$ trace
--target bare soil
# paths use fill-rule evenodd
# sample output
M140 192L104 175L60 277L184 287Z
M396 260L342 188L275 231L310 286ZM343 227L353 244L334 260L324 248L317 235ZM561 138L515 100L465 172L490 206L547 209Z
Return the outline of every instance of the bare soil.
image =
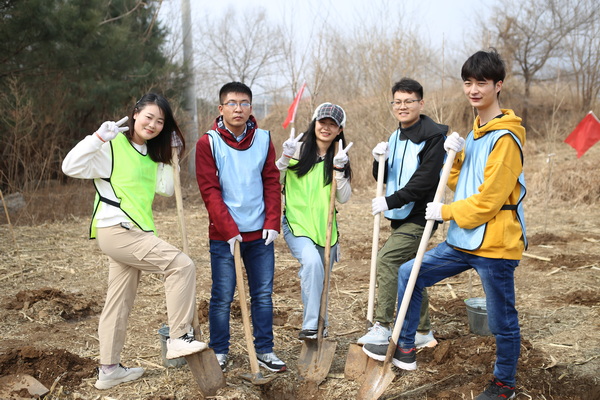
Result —
M198 389L187 367L169 368L162 367L161 344L157 331L166 320L163 285L159 276L144 275L129 324L128 337L122 356L122 364L147 368L142 379L104 391L93 388L98 354L97 325L106 290L106 260L94 242L87 239L88 217L69 216L66 220L33 226L13 226L0 219L0 321L0 375L28 373L51 389L48 399L149 399L154 400L201 399ZM522 344L518 372L518 399L592 400L600 398L600 290L600 211L597 207L543 206L533 203L526 206L530 246L516 273L517 301L522 331ZM338 205L343 259L333 269L330 296L330 337L337 341L336 357L326 380L319 386L300 380L296 366L302 343L297 339L302 317L297 262L291 256L282 237L276 240L275 315L275 351L288 364L288 370L265 386L253 386L239 377L249 371L239 307L235 306L232 313L232 344L226 377L227 385L214 399L353 399L360 385L343 377L348 346L364 333L365 325L373 220L370 214L370 192L355 192L349 204ZM413 372L395 371L396 377L383 395L382 399L473 399L490 381L496 347L492 338L470 333L464 299L484 296L476 273L466 272L435 285L429 292L432 323L439 344L434 349L422 349L417 356L418 370ZM210 292L210 274L206 212L192 184L184 188L186 221L192 256L198 268L198 304L203 331L208 332L207 309ZM175 245L181 243L173 199L159 204L155 217L160 235ZM431 240L431 246L443 240L444 229L439 229ZM91 203L90 193L86 192L71 201ZM381 244L387 237L390 227L383 222L381 228ZM20 391L10 394L13 399L27 394Z

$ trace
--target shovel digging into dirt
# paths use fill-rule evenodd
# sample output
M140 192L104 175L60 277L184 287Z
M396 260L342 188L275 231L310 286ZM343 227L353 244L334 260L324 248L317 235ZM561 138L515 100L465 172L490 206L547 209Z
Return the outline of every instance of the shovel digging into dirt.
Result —
M331 187L330 198L324 254L324 283L321 296L317 336L317 340L304 340L297 364L299 374L308 381L314 382L318 385L325 379L330 369L336 349L337 342L327 339L323 336L325 320L327 313L328 292L330 279L331 242L333 218L335 210L336 180L332 178Z
M236 281L244 330L244 332L251 370L251 373L242 374L241 377L255 385L263 385L273 380L277 376L264 377L259 369L258 361L253 341L253 336L251 330L248 306L246 300L245 286L243 277L242 264L240 249L240 244L236 240L234 250L235 269L236 275Z
M370 272L369 291L366 328L368 330L373 324L373 320L375 297L377 255L379 244L379 237L381 213L377 213L374 217ZM345 378L362 382L369 358L362 350L362 346L356 343L349 344L344 373ZM378 167L376 196L379 197L383 195L383 184L385 169L385 154L380 154L378 160L379 164Z
M201 394L205 397L215 395L219 389L226 385L226 381L215 354L213 350L209 348L201 352L192 354L185 356L186 361L195 380L199 387ZM174 185L179 226L181 231L182 239L182 245L184 253L189 254L189 250L183 212L182 196L179 172L179 167L178 150L174 146L173 151ZM193 327L194 335L199 335L201 331L198 318L198 312L196 308L194 315L193 322Z
M395 375L391 368L391 361L396 349L401 330L419 272L435 222L434 220L427 220L425 227L407 285L396 320L385 358L383 362L371 360L368 364L364 380L359 390L356 398L359 400L374 400L380 397L395 377ZM441 202L446 184L450 173L456 152L449 150L448 154L434 198L433 202Z

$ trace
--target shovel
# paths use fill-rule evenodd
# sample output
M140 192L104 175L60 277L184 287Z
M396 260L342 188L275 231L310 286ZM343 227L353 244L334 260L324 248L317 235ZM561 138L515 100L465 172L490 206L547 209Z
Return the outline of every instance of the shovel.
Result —
M225 387L226 383L223 373L213 350L209 348L201 352L192 354L185 356L186 361L194 378L198 385L203 397L214 396L220 388ZM184 253L188 254L189 249L188 244L183 213L182 197L179 170L179 161L177 148L173 146L172 155L173 153L174 185L178 218L182 239L182 245ZM199 324L197 308L194 313L193 324L194 335L198 335L201 332Z
M30 375L26 374L11 374L0 377L0 398L5 399L24 400L34 398L43 398L49 391L43 384Z
M324 283L320 303L319 317L317 335L317 340L304 340L297 364L299 374L308 381L314 382L318 385L325 379L330 369L336 349L337 343L332 340L326 340L323 336L324 326L327 309L328 291L330 279L331 242L333 218L335 210L336 180L332 177L329 207L325 246L324 251Z
M379 236L381 213L377 213L374 217L373 234L370 271L369 291L366 328L370 328L373 324L373 320L375 297L376 275L376 267L377 255L379 244ZM356 343L351 343L349 347L347 355L344 373L346 379L361 381L364 379L364 373L366 369L369 358L362 350L362 346ZM383 190L385 167L385 154L379 155L378 166L376 196L379 197L383 195Z
M357 400L374 400L380 397L395 377L394 373L391 369L391 361L396 349L398 340L422 262L435 221L433 220L427 220L407 285L396 320L384 362L373 360L369 361L364 381L359 390L357 396ZM450 173L456 152L450 150L448 154L434 198L433 202L441 202L446 184Z
M244 331L251 370L251 373L242 374L241 377L255 385L263 385L273 380L277 376L263 377L263 376L259 369L258 361L253 341L253 336L251 330L248 307L246 300L245 288L243 276L241 255L240 252L240 245L238 241L235 242L234 253L236 280L244 330Z

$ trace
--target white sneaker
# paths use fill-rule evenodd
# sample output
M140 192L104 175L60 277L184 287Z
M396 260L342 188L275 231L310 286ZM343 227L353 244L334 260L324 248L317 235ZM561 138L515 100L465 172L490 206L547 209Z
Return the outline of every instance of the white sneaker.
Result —
M427 347L431 348L436 346L439 342L434 338L432 330L428 332L428 333L424 335L417 332L415 336L415 347L418 348L422 348Z
M205 350L208 347L206 343L195 340L192 331L176 339L172 339L170 337L167 341L167 348L166 359L173 359L192 354Z
M112 373L107 374L102 371L102 368L98 368L98 378L94 385L98 389L102 390L111 388L119 384L135 380L141 377L144 372L144 368L127 368L119 364L119 366L111 372Z
M363 345L368 343L375 344L388 344L391 334L391 330L382 326L379 322L376 322L369 330L365 335L358 339L357 343Z

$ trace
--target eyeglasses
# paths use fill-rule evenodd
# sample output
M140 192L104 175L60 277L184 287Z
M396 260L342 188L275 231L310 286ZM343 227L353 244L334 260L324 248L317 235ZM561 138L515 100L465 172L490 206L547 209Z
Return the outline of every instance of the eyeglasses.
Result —
M247 109L251 107L251 103L245 102L240 103L232 102L227 102L229 103L225 103L221 104L221 105L229 107L230 109L234 109L238 107L239 106L243 109Z
M403 105L407 106L405 107L409 107L414 103L419 102L423 99L406 99L408 100L403 100L391 101L390 103L393 108L399 108Z

